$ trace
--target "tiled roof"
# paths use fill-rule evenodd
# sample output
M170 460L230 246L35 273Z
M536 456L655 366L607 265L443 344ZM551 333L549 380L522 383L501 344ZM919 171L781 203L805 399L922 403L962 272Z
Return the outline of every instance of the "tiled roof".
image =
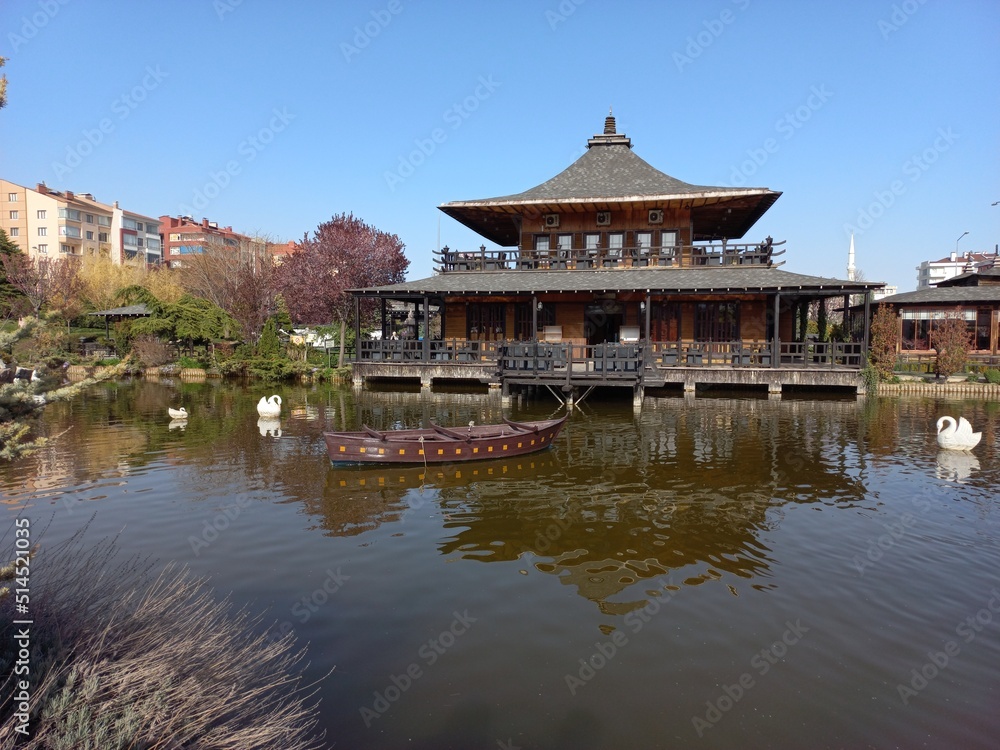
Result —
M878 301L890 304L916 304L939 305L952 305L1000 302L1000 284L979 286L942 286L901 293L884 298Z
M671 205L678 205L691 210L694 239L741 238L782 193L765 188L739 188L689 184L658 170L631 151L631 140L614 132L613 117L609 129L589 140L587 152L556 176L526 191L493 198L449 202L439 206L441 210L488 239L502 246L515 246L519 239L518 218L522 215L566 211L595 212L627 207L640 208L665 208Z
M93 312L88 314L97 316L112 317L118 316L123 317L138 317L149 316L149 312L145 304L137 304L128 306Z
M831 296L846 293L858 293L883 286L880 282L859 282L803 275L764 266L736 266L689 269L659 268L573 270L538 270L453 272L387 286L350 290L357 293L379 296L490 294L532 294L556 292L618 292L641 291L675 293L693 293L761 291L794 291L829 292Z

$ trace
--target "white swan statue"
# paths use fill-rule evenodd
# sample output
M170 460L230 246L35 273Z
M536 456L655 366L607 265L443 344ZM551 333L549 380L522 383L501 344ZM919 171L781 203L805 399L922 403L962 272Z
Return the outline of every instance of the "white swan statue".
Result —
M269 398L262 397L258 403L257 408L259 416L264 417L276 417L280 416L282 399L277 395L273 395Z
M188 414L186 408L182 407L178 409L168 408L168 415L174 420L185 420L188 418Z
M963 417L959 418L957 424L954 418L947 416L943 416L937 422L937 442L941 448L952 450L970 450L980 443L982 432L973 432L971 424Z

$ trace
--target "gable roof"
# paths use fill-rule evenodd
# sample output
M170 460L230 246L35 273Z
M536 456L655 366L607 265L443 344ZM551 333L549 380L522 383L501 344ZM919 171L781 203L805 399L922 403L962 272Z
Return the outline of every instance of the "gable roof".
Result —
M912 304L933 305L955 305L989 303L1000 303L1000 284L978 286L942 286L901 293L880 299L879 303L898 305Z
M694 239L741 238L782 193L765 188L738 188L689 184L656 169L633 152L630 139L615 132L614 117L608 116L604 134L595 136L588 141L588 150L570 166L552 178L523 192L492 198L450 202L438 206L441 210L488 239L502 246L518 245L520 216L572 211L583 213L629 208L644 209L673 206L691 209Z

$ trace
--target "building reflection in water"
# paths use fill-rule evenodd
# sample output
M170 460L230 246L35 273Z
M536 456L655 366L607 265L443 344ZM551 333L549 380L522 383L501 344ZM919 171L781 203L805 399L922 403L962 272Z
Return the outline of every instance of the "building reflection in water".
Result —
M169 463L178 494L199 498L233 488L260 493L273 502L300 504L313 529L332 536L355 536L401 520L412 508L433 508L440 517L440 534L432 542L442 555L481 563L522 561L522 566L556 576L608 613L638 606L628 590L651 590L664 578L692 586L727 574L764 588L774 562L768 548L768 532L783 520L783 508L794 502L839 507L877 504L864 487L870 464L892 456L906 442L930 456L930 476L966 482L979 471L976 457L937 455L932 425L955 405L882 399L648 398L638 414L626 404L593 404L576 409L556 444L545 452L513 460L394 468L336 468L329 465L321 434L326 429L358 429L362 423L378 428L499 421L505 412L496 392L386 392L301 386L281 390L289 411L278 425L261 424L254 407L260 394L228 383L169 384L140 382L99 386L79 401L49 406L41 430L58 438L32 459L17 463L7 475L8 501L65 486L84 499L101 498L100 484L156 464ZM993 450L998 410L966 403L963 410L984 432L983 451ZM171 428L164 416L168 404L186 404L191 415L183 430ZM542 400L515 418L546 418L555 406Z

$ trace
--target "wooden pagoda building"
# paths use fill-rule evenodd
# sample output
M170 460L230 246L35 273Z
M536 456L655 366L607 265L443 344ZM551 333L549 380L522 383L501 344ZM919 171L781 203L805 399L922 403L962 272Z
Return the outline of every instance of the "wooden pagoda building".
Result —
M860 375L865 360L868 314L844 330L856 330L853 341L809 342L804 331L805 310L813 302L836 298L833 304L849 311L851 298L882 284L807 276L780 269L783 243L767 238L755 243L739 242L781 194L766 188L739 188L691 185L657 170L633 152L630 138L616 132L614 116L607 116L603 132L588 140L588 150L564 171L536 187L514 195L446 203L439 208L495 245L497 249L457 250L446 247L435 252L438 269L432 277L387 286L352 290L357 303L380 302L382 339L360 339L354 379L417 378L425 385L436 379L473 379L503 386L505 395L523 385L543 385L565 398L580 398L594 385L632 387L638 401L646 388L678 384L691 391L699 384L759 385L777 393L785 385L863 387Z

